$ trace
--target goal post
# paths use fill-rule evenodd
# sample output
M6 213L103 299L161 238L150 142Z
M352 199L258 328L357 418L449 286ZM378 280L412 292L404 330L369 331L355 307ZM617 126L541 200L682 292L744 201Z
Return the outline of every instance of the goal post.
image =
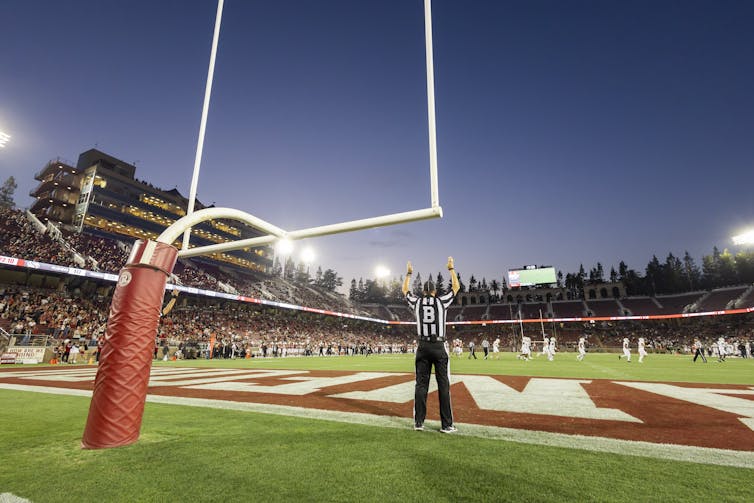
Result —
M113 296L90 408L81 445L85 449L111 448L128 445L138 440L146 399L155 338L157 333L165 287L178 257L190 257L245 248L264 246L281 239L297 240L442 217L438 185L431 13L431 0L424 0L430 180L430 207L422 209L296 230L289 232L243 211L229 208L208 208L194 212L193 209L211 88L211 82L219 34L223 0L219 0L210 66L187 215L172 224L154 241L136 241L125 266L121 269ZM190 248L188 238L191 227L205 221L216 219L238 220L260 231L262 236L230 242ZM184 238L180 252L174 244L182 234Z

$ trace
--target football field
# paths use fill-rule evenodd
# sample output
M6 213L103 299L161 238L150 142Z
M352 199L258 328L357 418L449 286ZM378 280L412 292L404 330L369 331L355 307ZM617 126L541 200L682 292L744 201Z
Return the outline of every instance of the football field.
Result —
M94 366L15 366L0 370L0 440L4 468L0 473L0 491L33 501L443 501L688 501L693 500L750 501L754 495L754 360L730 359L723 363L693 363L689 356L651 355L642 363L621 361L613 354L588 354L584 362L576 362L574 353L559 353L551 363L543 357L524 362L505 352L498 360L451 358L452 398L458 434L439 434L436 394L430 388L428 429L420 433L412 430L413 355L393 355L161 362L153 366L141 438L137 444L122 448L86 452L79 448L96 370Z

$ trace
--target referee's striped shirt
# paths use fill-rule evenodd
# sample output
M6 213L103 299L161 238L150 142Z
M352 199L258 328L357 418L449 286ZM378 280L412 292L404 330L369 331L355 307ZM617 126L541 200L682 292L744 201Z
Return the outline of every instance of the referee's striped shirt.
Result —
M433 342L446 340L446 325L447 309L452 303L455 297L454 291L451 291L441 296L426 296L418 297L409 292L405 297L410 307L414 312L417 325L417 334L421 340Z

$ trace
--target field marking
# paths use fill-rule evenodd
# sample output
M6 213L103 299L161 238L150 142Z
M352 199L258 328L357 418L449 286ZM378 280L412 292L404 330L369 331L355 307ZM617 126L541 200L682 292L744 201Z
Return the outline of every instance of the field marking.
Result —
M458 435L500 440L528 444L652 458L658 459L754 469L754 452L634 441L498 427L458 423L459 430ZM177 405L252 412L331 421L369 426L409 429L413 424L412 419L396 416L378 416L362 413L329 411L280 405L263 404L196 398L151 395L147 395L147 402L160 404ZM93 391L0 383L0 389L85 397L91 397ZM426 426L439 429L439 421L426 421Z
M746 426L754 431L754 400L728 396L732 394L747 395L754 394L753 390L690 388L661 383L643 382L618 382L614 383L624 386L701 405L737 415Z

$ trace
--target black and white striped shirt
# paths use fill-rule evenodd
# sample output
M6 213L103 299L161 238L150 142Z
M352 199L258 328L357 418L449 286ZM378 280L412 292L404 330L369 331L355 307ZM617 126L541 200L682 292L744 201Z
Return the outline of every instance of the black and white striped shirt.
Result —
M422 341L446 341L446 333L445 329L447 313L447 309L452 303L455 297L454 293L451 291L439 297L431 296L426 296L418 297L410 293L406 294L406 299L409 305L414 312L417 325L417 334Z

